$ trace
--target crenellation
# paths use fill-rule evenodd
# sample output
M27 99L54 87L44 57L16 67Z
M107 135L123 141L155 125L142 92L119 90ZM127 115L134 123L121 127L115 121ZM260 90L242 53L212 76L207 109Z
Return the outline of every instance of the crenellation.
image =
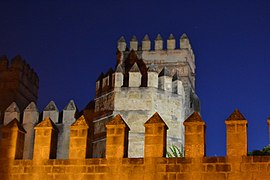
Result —
M4 112L11 102L16 102L19 109L20 109L21 113L29 103L33 101L36 102L38 97L39 80L37 75L31 67L23 60L21 56L17 55L12 59L10 65L6 56L3 56L0 62L0 101L2 102L0 105L0 112ZM2 113L0 119L0 124L2 124L4 117L4 113Z
M118 64L115 71L112 76L113 88L119 88L123 86L124 80L124 74L123 74L124 72L121 64Z
M144 132L141 126L154 112L158 112L166 119L166 123L169 127L167 139L167 145L170 146L173 144L179 147L183 147L184 138L183 134L184 130L183 123L184 119L190 115L194 110L199 111L199 108L194 108L195 104L197 103L198 99L195 93L195 79L194 75L195 69L195 63L190 49L176 49L176 41L172 33L167 40L167 48L163 49L163 41L160 34L155 40L154 50L151 50L151 42L147 34L142 41L142 48L137 48L128 47L123 51L117 50L117 57L116 70L112 77L114 83L111 93L102 93L94 99L95 103L95 112L112 111L113 114L121 114L130 128L129 144L132 148L129 152L129 157L143 157ZM108 116L104 117L96 116L94 122L94 134L99 135L98 139L94 140L94 146L104 150L106 137L102 135L104 128L104 122L111 118ZM130 41L129 46L137 46L138 40L134 36ZM155 46L159 44L158 50L155 50ZM104 157L100 153L97 157ZM125 42L122 37L120 42Z
M25 109L23 115L23 122L22 124L27 133L25 134L24 151L23 155L23 159L32 159L33 155L34 139L34 128L38 122L39 120L39 113L35 103L33 102L31 102Z
M150 51L151 49L151 42L149 36L146 34L143 39L142 42L142 51Z
M147 71L148 79L147 84L148 82L147 87L151 87L158 88L158 71L156 65L152 64L151 64L148 69Z
M138 49L138 41L135 35L133 35L130 41L130 50L132 50L137 51Z
M172 92L183 96L184 97L185 97L185 93L184 88L182 83L180 74L178 70L177 70L173 76L172 81L173 81L172 84Z
M134 64L131 68L128 73L129 77L128 82L129 80L128 85L128 87L134 88L135 87L140 87L141 85L141 81L142 75L138 66L137 63L134 63Z
M188 38L186 34L184 33L180 38L180 48L183 49L191 49L191 46Z
M170 34L169 38L167 40L167 50L174 50L176 47L176 42L174 37L173 34Z
M57 138L58 130L56 126L52 120L48 117L47 117L37 125L35 127L35 137L34 144L33 159L36 160L43 160L54 159L56 158L57 146Z
M59 122L59 111L54 101L50 101L46 107L45 107L43 111L43 115L42 119L44 119L48 117L56 124Z
M158 34L155 40L155 43L154 48L156 51L161 50L163 50L163 42L162 38L160 34Z
M107 138L95 140L95 144L90 146L91 142L89 138L89 134L91 127L83 116L80 117L69 126L71 130L69 141L69 157L66 159L56 159L57 141L57 136L58 130L53 122L48 117L35 126L34 153L33 159L26 160L22 160L22 156L24 147L24 136L26 132L17 119L15 119L8 124L0 128L0 147L1 154L6 155L0 157L1 166L0 171L1 177L7 179L6 177L34 179L45 179L55 177L74 179L81 177L101 178L102 173L102 179L128 179L132 178L159 179L164 178L199 179L205 180L212 179L241 179L251 177L257 179L270 179L268 171L270 164L268 156L248 156L245 148L247 143L246 138L246 127L247 121L239 110L235 110L225 121L227 128L227 152L232 152L223 157L205 157L205 134L206 126L199 113L195 112L185 120L184 124L185 128L185 152L184 157L168 158L165 157L166 149L166 137L170 135L166 133L173 126L167 125L167 116L161 116L155 112L139 126L144 126L144 151L145 153L143 158L128 158L128 150L131 149L128 136L132 135L127 119L118 114L107 120L106 125ZM94 148L94 152L98 152L103 145L105 145L106 152L102 158L90 158L90 148ZM35 103L30 103L25 112L36 111ZM66 106L65 110L75 110L75 105L72 101Z
M104 75L103 71L99 76L96 81L96 96L100 96L102 93L102 86Z
M158 87L163 90L170 92L172 92L172 79L171 74L168 68L166 67L165 66L159 74L158 77Z
M5 111L4 116L4 125L6 125L12 121L14 119L16 119L20 121L21 117L20 119L20 110L17 104L15 103L17 102L12 102L9 106Z
M126 50L126 42L124 36L121 36L119 40L118 41L118 47L117 45L118 50L123 52L124 51Z

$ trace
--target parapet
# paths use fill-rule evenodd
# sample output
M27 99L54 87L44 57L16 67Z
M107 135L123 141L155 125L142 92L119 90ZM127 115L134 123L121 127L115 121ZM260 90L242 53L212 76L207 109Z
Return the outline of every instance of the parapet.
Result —
M38 87L39 85L39 79L36 72L32 69L28 63L19 55L18 55L13 58L12 59L10 64L6 56L1 56L0 59L0 73L10 73L15 72L19 74L21 78L22 77L26 77L26 79L27 79L36 86Z
M143 69L135 62L131 68L127 72L124 65L118 64L115 70L110 69L106 74L102 73L98 78L96 82L96 97L106 94L112 91L116 88L128 87L137 88L144 87L155 88L167 92L184 96L184 90L182 82L178 71L176 70L174 74L165 66L159 73L155 65L150 65L146 71Z
M170 34L165 42L160 34L157 34L157 35L153 42L150 39L149 35L147 33L144 37L140 44L135 35L133 35L129 42L130 43L127 43L124 37L125 36L122 36L119 38L117 47L120 52L123 52L128 50L131 51L131 50L138 51L158 51L167 50L169 51L177 49L177 47L180 49L187 49L192 50L189 39L185 33L179 38L178 44L176 44L176 39L173 34ZM165 43L166 41L166 47L164 47ZM152 45L153 43L153 47L152 49ZM129 46L126 45L129 44Z
M195 112L184 122L186 139L185 142L185 157L165 158L164 153L166 150L166 134L167 126L157 112L145 123L145 150L146 156L143 158L126 158L126 154L128 146L128 127L124 120L120 115L116 115L112 120L107 123L107 137L106 144L108 156L105 158L87 158L87 149L92 147L87 146L87 133L88 125L82 116L71 126L72 131L70 139L71 151L74 152L69 159L54 159L55 147L58 136L52 134L58 130L56 126L48 117L40 123L42 124L36 126L36 147L35 151L43 153L31 160L21 160L22 144L25 131L21 126L17 120L12 121L7 125L3 126L0 130L2 136L0 140L2 154L8 154L8 156L3 155L0 160L1 162L0 172L2 178L11 177L14 179L52 179L58 177L69 179L129 179L156 179L160 180L165 179L200 179L204 180L215 179L251 179L270 179L269 173L270 157L266 156L248 156L246 153L242 154L242 149L246 150L246 140L247 134L246 129L247 121L238 109L225 121L226 125L227 152L236 152L236 154L227 153L225 157L205 157L205 123L199 114ZM80 126L73 126L76 124Z

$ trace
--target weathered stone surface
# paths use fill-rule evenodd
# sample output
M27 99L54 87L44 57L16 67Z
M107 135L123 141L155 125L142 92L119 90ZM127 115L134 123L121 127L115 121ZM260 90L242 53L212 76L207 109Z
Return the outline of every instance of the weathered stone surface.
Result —
M34 139L34 128L37 123L38 123L39 117L39 113L35 103L33 102L31 102L26 108L24 111L23 118L23 126L27 133L26 132L25 137L24 151L23 158L26 159L32 159L33 155Z
M242 120L246 120L246 119L241 113L238 109L234 109L236 110L225 120L227 121Z
M246 156L247 154L247 121L244 117L240 112L240 111L236 109L229 117L225 122L226 126L226 142L227 152L227 156Z
M59 121L59 111L55 103L53 102L55 101L50 101L46 107L44 108L43 113L43 118L41 119L44 119L48 117L55 123L58 123Z
M19 108L15 102L12 102L9 106L5 111L4 120L4 125L6 125L10 122L15 118L18 120L20 120L20 112Z

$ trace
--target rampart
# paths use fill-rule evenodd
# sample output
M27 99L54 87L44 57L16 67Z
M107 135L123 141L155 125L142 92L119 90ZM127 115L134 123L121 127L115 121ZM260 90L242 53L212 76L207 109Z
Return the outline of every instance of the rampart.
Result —
M199 179L208 180L243 179L247 180L251 179L264 180L270 178L270 157L266 156L247 156L247 121L239 111L235 110L225 121L226 127L226 156L222 157L205 157L205 123L196 111L184 121L185 131L185 157L179 158L166 158L166 135L168 127L158 113L156 113L144 123L145 130L144 153L144 158L127 158L129 128L124 119L119 115L114 116L114 118L106 124L106 158L88 158L89 148L89 124L83 115L70 125L69 151L69 155L68 159L55 159L57 152L57 136L59 129L50 118L46 118L35 126L35 134L33 155L33 159L29 160L22 160L24 139L27 132L18 121L16 118L1 128L1 165L0 171L2 179L26 180L37 179L88 179L147 179L151 180L183 179L188 180Z

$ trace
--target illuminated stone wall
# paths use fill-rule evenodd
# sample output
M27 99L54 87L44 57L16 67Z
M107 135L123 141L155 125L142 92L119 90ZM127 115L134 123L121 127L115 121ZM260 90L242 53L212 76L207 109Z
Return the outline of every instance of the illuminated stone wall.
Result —
M87 146L89 134L88 133L89 126L83 116L77 119L71 126L69 159L53 159L56 152L55 145L57 138L54 134L58 131L56 126L50 119L46 118L35 127L36 136L34 153L43 153L38 156L34 156L33 160L22 160L22 152L25 131L21 125L16 119L4 126L0 130L2 137L0 141L1 149L1 154L6 154L0 158L0 173L1 179L12 180L60 179L58 178L76 180L97 179L120 180L135 179L158 180L182 179L189 180L193 179L210 180L242 180L251 179L264 180L270 178L270 156L247 156L247 130L247 121L239 111L235 110L226 120L227 154L225 157L205 157L205 123L202 119L199 114L195 112L185 120L184 124L185 128L185 157L179 158L166 158L166 135L168 127L157 112L144 123L145 131L144 158L127 158L128 154L128 137L130 129L125 120L118 114L106 124L107 131L106 140L106 158L87 158L90 146ZM236 133L240 138L231 138L230 135Z

